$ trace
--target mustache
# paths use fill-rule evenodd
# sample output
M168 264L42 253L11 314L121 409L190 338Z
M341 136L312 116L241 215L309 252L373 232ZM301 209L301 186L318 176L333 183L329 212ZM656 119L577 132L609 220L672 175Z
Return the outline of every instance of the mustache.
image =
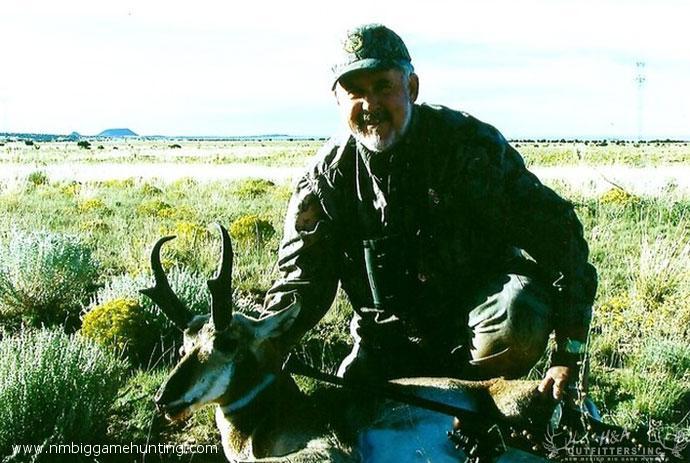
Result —
M361 126L367 124L377 124L386 121L390 119L390 115L388 111L383 108L373 111L362 111L358 117L358 124Z

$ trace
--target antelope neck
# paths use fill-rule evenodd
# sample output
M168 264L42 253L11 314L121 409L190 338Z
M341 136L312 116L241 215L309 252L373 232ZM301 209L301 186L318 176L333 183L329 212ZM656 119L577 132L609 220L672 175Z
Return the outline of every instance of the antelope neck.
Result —
M224 414L235 414L252 404L255 399L271 385L276 381L276 374L267 374L261 382L245 393L242 397L235 401L221 407Z

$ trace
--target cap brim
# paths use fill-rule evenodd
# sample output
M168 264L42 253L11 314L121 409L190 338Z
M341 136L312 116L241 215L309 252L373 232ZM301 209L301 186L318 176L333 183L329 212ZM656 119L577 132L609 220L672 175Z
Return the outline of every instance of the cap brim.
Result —
M334 73L334 77L332 89L334 89L339 80L345 76L354 72L362 70L380 70L393 68L406 69L411 69L412 65L409 61L401 60L395 60L371 58L366 58L336 69Z

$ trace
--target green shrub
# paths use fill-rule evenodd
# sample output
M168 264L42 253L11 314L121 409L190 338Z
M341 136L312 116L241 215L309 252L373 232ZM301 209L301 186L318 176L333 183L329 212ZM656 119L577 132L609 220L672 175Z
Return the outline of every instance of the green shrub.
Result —
M141 365L155 364L165 353L174 355L175 347L181 343L181 333L149 298L139 293L139 290L153 285L153 276L146 274L140 274L136 276L126 274L117 276L106 282L105 286L99 289L84 313L83 319L86 326L86 319L100 320L96 325L105 327L108 317L101 323L99 312L119 305L119 312L131 313L127 322L118 322L129 334L119 333L120 342L125 343L129 340L132 345L127 354L132 356L132 360ZM167 272L168 279L173 290L193 314L204 314L209 312L210 298L205 279L197 274L188 272L178 267L174 267ZM145 326L145 331L140 333L140 326ZM115 329L111 334L115 334L119 331ZM96 310L96 315L90 315Z
M156 196L162 194L162 190L156 186L150 183L146 182L141 185L140 192L145 196Z
M104 201L100 198L89 198L79 203L78 208L79 212L86 214L91 213L96 213L100 215L111 215L113 211L107 207Z
M89 248L74 236L48 232L22 232L15 229L10 235L6 246L0 247L0 316L18 318L32 326L64 324L67 329L74 329L78 324L80 310L95 288L98 266Z
M111 231L111 226L106 222L100 219L91 219L79 222L79 229L81 232L92 233L100 233L104 234Z
M81 183L76 181L72 181L64 184L60 187L60 192L65 195L69 197L73 197L77 195L82 187Z
M35 171L30 173L27 177L27 182L32 186L48 185L49 181L47 174L42 171Z
M130 188L135 185L135 178L127 178L125 179L110 179L102 181L96 182L95 181L96 185L111 189L118 189L118 190Z
M199 188L199 183L196 179L189 177L182 177L170 183L169 190L174 190L181 192L185 192Z
M116 298L96 306L83 316L81 332L83 336L105 347L114 347L117 351L122 352L136 364L146 364L153 352L158 340L156 334L161 332L161 328L155 325L155 320L151 314L143 309L137 299L131 298Z
M634 205L639 204L640 198L620 188L616 187L609 190L600 196L600 200L602 204L610 204L623 206L630 205Z
M111 339L106 344L118 346L127 346L127 339L120 338L128 337L133 350L126 353L140 352L131 359L139 361L141 365L155 364L163 353L174 354L181 340L181 333L149 298L139 293L139 290L153 285L153 277L149 274L140 274L135 276L124 274L113 277L107 281L103 287L98 289L83 315L84 324L82 329L101 338ZM201 315L208 314L210 310L210 296L204 276L178 267L174 267L166 272L171 288L193 315ZM242 311L251 311L255 309L256 303L252 298L240 295L237 290L232 298L235 308ZM106 316L102 313L105 309L112 310L113 308L127 319L111 321L114 316ZM146 329L143 335L138 332L142 324ZM117 334L120 329L133 335ZM150 340L153 344L148 344L144 339ZM105 333L109 328L113 328L111 332Z
M201 262L202 258L200 252L208 252L209 240L211 236L207 229L202 225L193 221L183 219L159 228L160 236L173 235L177 238L165 247L165 253L169 260L169 268L173 266L173 262L183 266L197 268ZM181 217L187 212L188 208L184 206L175 209L174 213L170 214L169 219Z
M287 204L291 197L293 193L293 187L289 185L284 185L277 187L274 191L274 195L277 200Z
M253 215L245 215L240 217L233 222L230 227L230 235L236 240L241 243L252 243L261 244L267 240L275 234L275 229L269 221L252 214Z
M112 277L103 287L98 289L86 312L92 310L97 306L116 299L135 299L144 310L155 316L159 316L159 311L149 298L140 294L139 290L153 285L153 276L149 274L141 274L134 276L127 274ZM198 314L209 313L210 299L205 280L202 276L173 266L166 274L172 288L178 296L193 313Z
M658 371L666 374L673 375L686 382L690 382L690 377L685 377L687 373L690 373L690 346L682 340L665 339L661 339L656 342L647 344L643 346L635 360L634 365L639 371L650 370Z
M171 286L176 295L182 300L190 311L195 314L202 314L209 313L210 309L210 294L207 286L205 277L196 273L189 272L182 268L174 267L167 272L167 276ZM146 287L153 285L152 275L147 282ZM155 308L156 313L160 315L159 309ZM142 296L148 303L149 298ZM153 308L153 303L150 304ZM167 318L164 319L168 322Z
M193 246L195 246L201 238L207 237L209 234L205 227L197 223L186 221L180 221L175 223L174 229L172 233L176 236L178 242L183 241Z
M632 292L641 304L649 311L653 311L659 308L672 296L682 290L686 295L690 290L690 246L687 234L683 232L675 236L659 236L652 239L644 238L641 247L639 260L636 266L637 271L634 278Z
M273 182L263 179L248 179L238 183L233 192L241 199L253 199L269 192L275 188L275 184Z
M154 200L149 200L141 203L137 208L137 214L144 216L149 216L163 218L172 216L174 211L173 207L169 204L161 200L156 199Z
M620 401L614 409L614 415L618 421L630 426L652 419L670 423L680 423L686 413L690 404L690 348L685 341L666 339L650 343L639 349L631 359L630 368L619 372L620 395L629 399Z
M11 455L11 445L28 444L103 443L106 433L110 408L123 381L127 366L122 360L77 335L67 335L58 331L46 330L27 330L0 340L0 455ZM18 455L8 461L20 461L28 456ZM54 461L54 457L39 458L32 461Z

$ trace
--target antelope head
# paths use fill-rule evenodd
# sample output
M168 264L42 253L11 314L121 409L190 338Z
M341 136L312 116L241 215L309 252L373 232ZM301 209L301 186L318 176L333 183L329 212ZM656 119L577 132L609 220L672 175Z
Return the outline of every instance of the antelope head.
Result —
M231 276L233 261L232 243L226 229L217 223L222 239L221 259L215 276L207 282L211 297L211 314L203 316L193 316L172 290L161 265L160 251L163 244L175 238L171 236L162 237L154 246L151 255L151 264L156 286L140 291L150 298L183 334L182 357L156 394L155 401L159 409L171 420L183 419L196 409L207 403L217 403L225 410L241 409L273 383L280 371L282 359L272 341L290 327L296 316L296 311L281 312L269 318L258 320L238 312L233 313Z

